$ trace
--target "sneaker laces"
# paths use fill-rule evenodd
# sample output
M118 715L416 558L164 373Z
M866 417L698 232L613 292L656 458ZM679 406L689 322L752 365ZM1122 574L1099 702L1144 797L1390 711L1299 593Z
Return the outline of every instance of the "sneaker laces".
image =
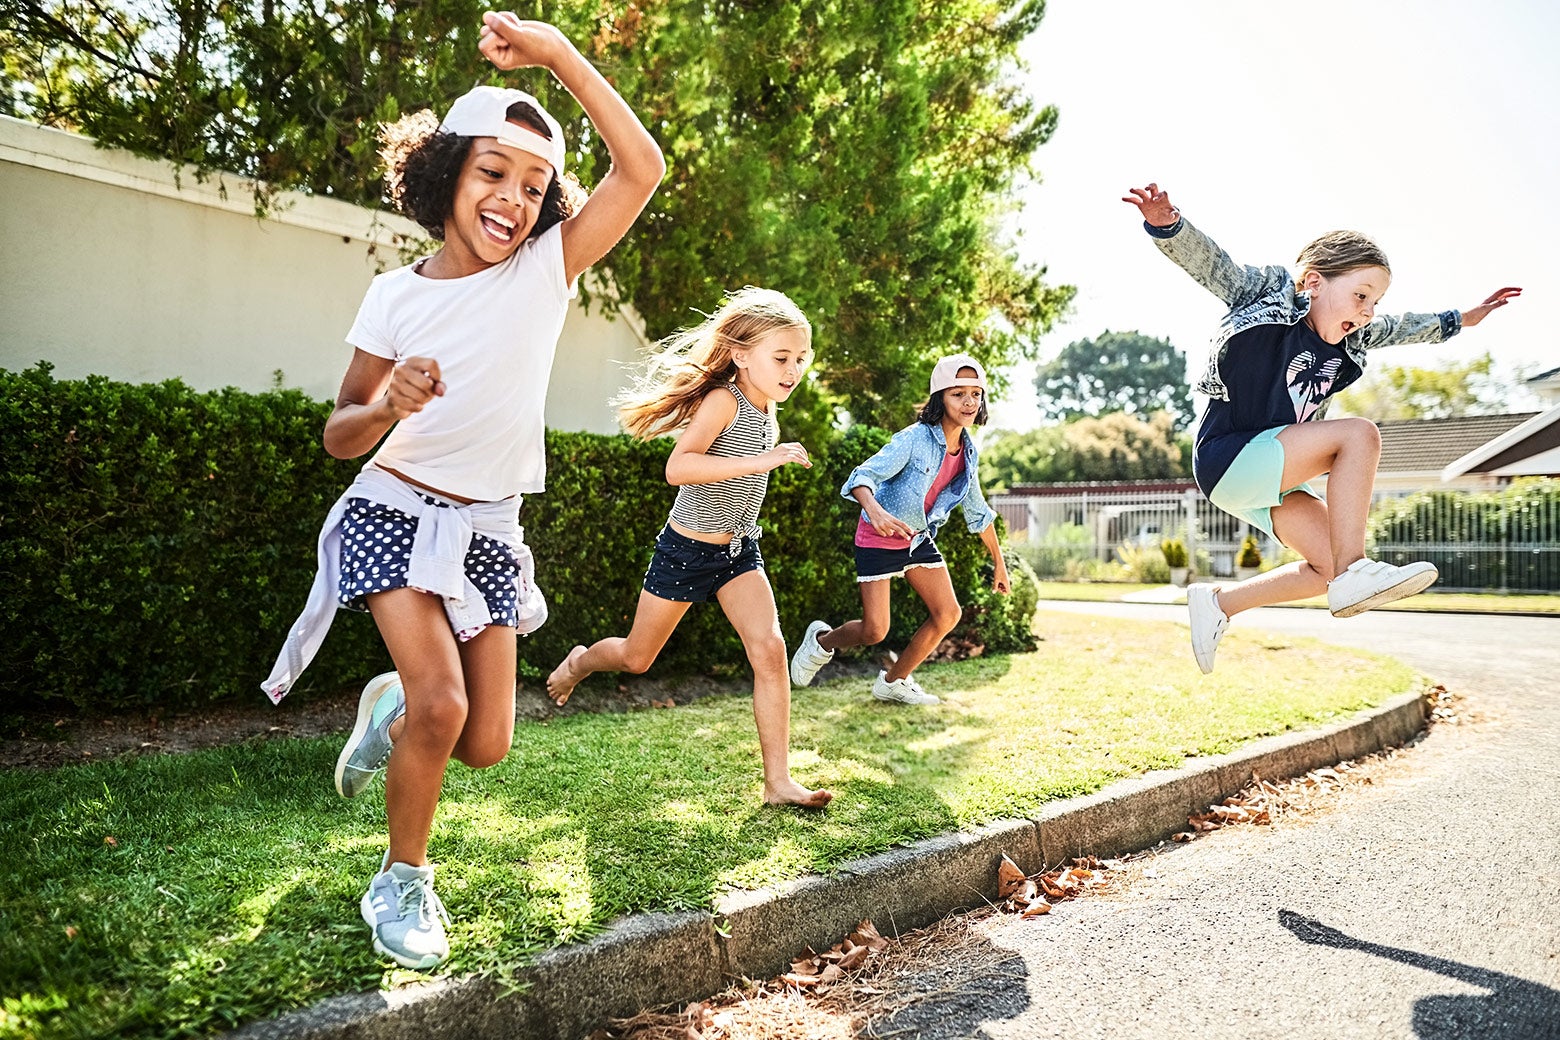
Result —
M408 911L415 908L421 927L431 924L430 915L436 915L448 925L452 922L439 897L433 889L431 877L418 877L400 883L397 904L398 916L407 917Z

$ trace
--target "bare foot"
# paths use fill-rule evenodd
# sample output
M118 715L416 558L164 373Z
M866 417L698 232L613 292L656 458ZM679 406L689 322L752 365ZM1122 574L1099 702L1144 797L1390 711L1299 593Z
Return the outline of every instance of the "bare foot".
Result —
M833 798L833 793L825 789L811 790L787 778L782 784L772 786L766 783L763 801L769 805L791 805L808 809L823 809Z
M546 679L548 695L558 706L564 705L579 682L587 676L575 672L575 666L578 660L586 651L586 646L576 645Z

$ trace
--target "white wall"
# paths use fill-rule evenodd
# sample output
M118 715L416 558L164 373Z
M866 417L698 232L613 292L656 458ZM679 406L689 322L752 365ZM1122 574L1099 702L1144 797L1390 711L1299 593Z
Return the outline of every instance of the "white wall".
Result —
M0 116L0 368L18 370L47 359L62 379L98 374L135 383L178 377L197 388L269 389L280 369L283 385L331 400L352 352L343 339L372 274L399 263L397 244L420 230L405 219L320 197L285 195L264 220L254 216L250 183L229 175L202 183L191 171L97 146L87 138ZM624 365L633 361L644 343L642 326L631 312L611 320L575 304L566 321L548 399L547 424L557 429L617 432L607 400L624 382Z

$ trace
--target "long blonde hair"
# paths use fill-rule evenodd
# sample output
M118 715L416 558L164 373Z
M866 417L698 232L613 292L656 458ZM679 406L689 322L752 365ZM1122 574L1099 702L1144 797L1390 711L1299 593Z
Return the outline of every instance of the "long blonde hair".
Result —
M751 348L762 336L780 329L801 329L811 338L812 327L806 316L790 298L777 291L749 286L728 295L716 311L699 324L680 330L665 339L647 360L632 385L613 401L625 430L644 440L684 427L707 392L736 378L735 352Z

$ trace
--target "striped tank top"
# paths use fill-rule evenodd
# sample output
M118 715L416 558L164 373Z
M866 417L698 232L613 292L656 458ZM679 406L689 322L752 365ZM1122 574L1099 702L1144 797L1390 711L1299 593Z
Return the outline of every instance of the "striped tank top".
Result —
M769 476L768 471L706 484L686 484L679 487L670 516L671 520L688 530L703 533L730 533L735 541L743 537L758 538L760 531L756 522L767 491ZM778 439L778 426L773 416L761 411L748 401L733 381L725 385L737 399L737 412L730 425L713 440L705 454L716 457L748 457L760 455L774 447Z

